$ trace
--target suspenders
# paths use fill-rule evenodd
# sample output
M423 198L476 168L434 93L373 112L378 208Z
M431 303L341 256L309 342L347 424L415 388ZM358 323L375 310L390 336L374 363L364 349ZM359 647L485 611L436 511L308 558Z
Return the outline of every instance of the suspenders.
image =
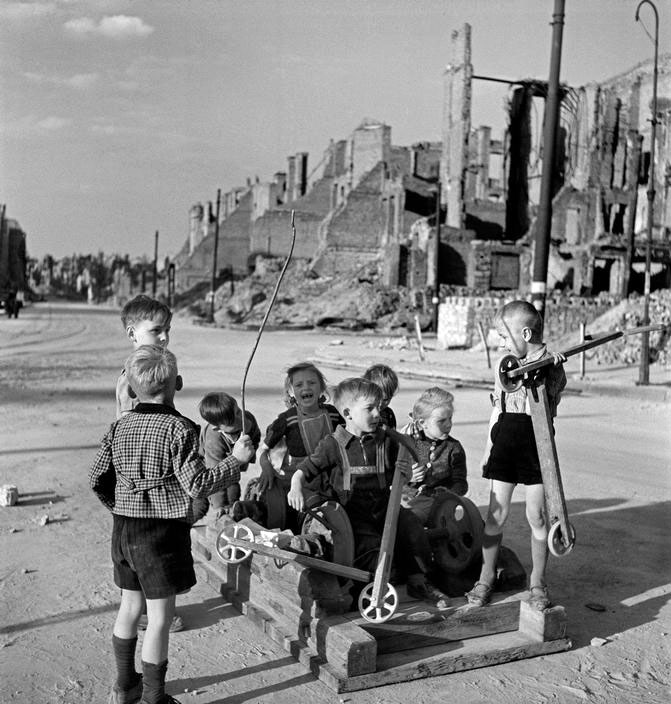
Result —
M375 465L352 466L347 455L346 443L349 437L343 435L338 431L341 425L333 434L341 456L343 475L343 489L348 492L351 491L352 483L352 479L356 480L357 477L377 475L380 488L385 489L387 485L385 470L384 443L385 437L385 433L379 433L376 439L376 450Z

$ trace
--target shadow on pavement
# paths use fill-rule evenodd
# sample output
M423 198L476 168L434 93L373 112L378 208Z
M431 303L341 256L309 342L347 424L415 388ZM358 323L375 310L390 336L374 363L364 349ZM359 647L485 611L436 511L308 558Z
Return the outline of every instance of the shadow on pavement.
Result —
M566 608L568 619L568 634L575 647L587 646L594 637L609 639L621 633L659 619L661 610L671 599L671 544L668 537L668 527L671 523L671 500L640 506L628 506L629 498L599 500L579 499L567 501L569 517L576 531L576 544L571 552L561 557L550 556L547 571L547 582L552 601ZM522 500L513 504L504 532L504 543L513 549L526 569L530 572L530 533L524 513L525 508ZM604 611L594 611L586 604L604 606ZM486 515L486 507L480 507L481 514Z

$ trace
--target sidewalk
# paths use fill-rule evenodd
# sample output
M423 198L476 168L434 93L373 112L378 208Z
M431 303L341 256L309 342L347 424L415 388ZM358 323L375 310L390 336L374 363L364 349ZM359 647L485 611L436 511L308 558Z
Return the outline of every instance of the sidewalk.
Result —
M376 363L384 363L393 368L400 377L424 379L452 386L466 386L491 389L494 379L494 370L502 354L499 350L490 350L491 368L488 368L486 352L483 348L442 350L437 348L435 337L428 336L423 339L423 360L416 339L404 337L386 337L373 335L334 332L328 342L316 348L312 360L320 366L351 370L353 376L360 374L369 366ZM584 378L580 379L580 363L579 354L569 358L565 365L568 382L567 392L621 396L651 402L671 402L671 368L664 368L657 364L650 365L650 385L638 386L639 365L599 366L587 360Z

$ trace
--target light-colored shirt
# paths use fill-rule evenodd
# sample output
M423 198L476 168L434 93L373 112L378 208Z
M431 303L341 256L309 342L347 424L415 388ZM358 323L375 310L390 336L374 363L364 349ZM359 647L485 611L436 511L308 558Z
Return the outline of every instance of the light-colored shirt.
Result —
M522 386L515 392L503 392L497 372L495 376L495 388L492 398L493 405L502 412L531 414L526 387ZM557 365L550 365L539 370L543 377L548 399L551 415L554 419L557 412L557 406L560 400L561 393L567 382L562 364ZM552 354L548 352L546 345L544 345L536 351L519 360L521 366L546 358L551 358Z

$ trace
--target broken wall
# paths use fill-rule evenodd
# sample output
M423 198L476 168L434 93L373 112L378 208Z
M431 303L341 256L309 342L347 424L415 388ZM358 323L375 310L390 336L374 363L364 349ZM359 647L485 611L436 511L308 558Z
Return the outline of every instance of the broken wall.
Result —
M473 68L471 62L471 26L465 23L461 30L452 32L452 58L444 73L443 147L440 171L441 172L442 200L447 209L447 224L458 229L464 226L464 199L465 179L468 157L468 142L471 125L471 101Z

